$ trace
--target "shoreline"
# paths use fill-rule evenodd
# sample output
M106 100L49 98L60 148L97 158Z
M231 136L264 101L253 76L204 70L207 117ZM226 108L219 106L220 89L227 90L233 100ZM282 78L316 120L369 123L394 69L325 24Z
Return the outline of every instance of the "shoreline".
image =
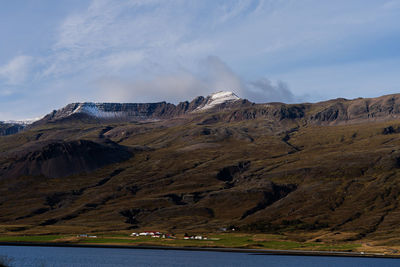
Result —
M0 246L25 246L48 247L64 247L87 248L100 248L123 249L142 249L165 250L199 251L220 252L247 253L257 255L275 255L298 256L315 256L338 257L355 257L378 258L387 258L400 259L400 255L395 255L376 253L349 252L341 251L321 251L299 250L291 250L257 249L235 248L211 247L185 247L163 246L151 246L141 245L131 246L127 245L91 244L58 243L40 242L0 242Z

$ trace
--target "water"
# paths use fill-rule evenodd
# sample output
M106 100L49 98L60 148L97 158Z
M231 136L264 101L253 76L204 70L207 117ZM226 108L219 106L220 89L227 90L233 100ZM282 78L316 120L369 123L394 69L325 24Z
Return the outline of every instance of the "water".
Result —
M100 248L53 247L8 246L0 246L0 256L6 256L12 260L9 265L14 266L44 267L57 266L73 267L82 266L87 267L130 266L199 266L204 267L213 266L294 266L298 267L305 266L361 266L365 267L372 266L400 266L400 259L333 257L303 256L262 255L242 253L222 252L194 251L166 250L140 249Z

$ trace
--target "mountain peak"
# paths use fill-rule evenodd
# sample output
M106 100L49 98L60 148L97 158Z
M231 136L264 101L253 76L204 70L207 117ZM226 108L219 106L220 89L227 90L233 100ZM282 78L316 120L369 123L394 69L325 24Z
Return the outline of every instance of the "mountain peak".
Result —
M233 102L241 99L234 93L230 91L219 91L217 92L212 94L207 97L206 100L205 104L197 108L197 110L206 110L214 107L220 104Z

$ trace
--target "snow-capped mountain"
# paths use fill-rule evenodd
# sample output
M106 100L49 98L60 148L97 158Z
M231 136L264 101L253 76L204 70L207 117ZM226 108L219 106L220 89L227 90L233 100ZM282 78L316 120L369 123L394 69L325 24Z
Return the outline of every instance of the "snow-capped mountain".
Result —
M196 110L205 110L213 108L219 105L236 101L241 99L238 96L232 92L228 91L221 91L214 93L207 97L205 103L197 108Z
M95 119L112 120L152 120L157 119L170 118L193 112L199 112L213 109L220 106L223 108L228 107L230 103L240 100L238 96L232 92L226 91L221 91L205 97L200 96L189 102L188 101L182 102L177 105L164 102L152 103L94 103L90 102L69 104L63 108L52 112L44 117L42 121L54 121L71 117L84 116Z

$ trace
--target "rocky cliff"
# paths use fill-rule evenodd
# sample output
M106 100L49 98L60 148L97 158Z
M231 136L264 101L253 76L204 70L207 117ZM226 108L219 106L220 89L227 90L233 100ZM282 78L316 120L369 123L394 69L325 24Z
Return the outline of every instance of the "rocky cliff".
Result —
M13 123L8 123L0 122L0 136L3 136L15 134L22 130L25 126L21 124Z

